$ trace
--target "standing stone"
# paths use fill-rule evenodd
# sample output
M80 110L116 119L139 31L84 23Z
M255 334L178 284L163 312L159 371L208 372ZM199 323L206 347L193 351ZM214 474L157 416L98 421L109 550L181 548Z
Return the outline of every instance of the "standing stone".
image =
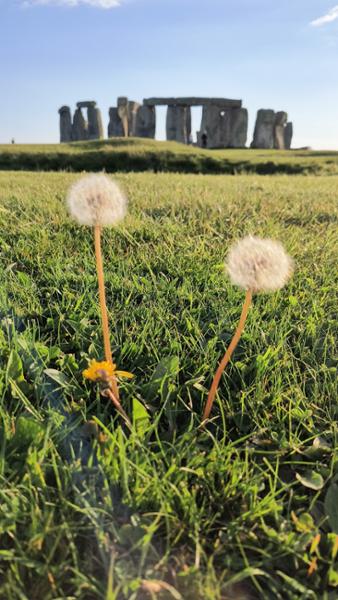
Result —
M81 108L77 108L74 114L73 120L72 131L72 139L75 141L82 141L88 139L88 122L84 119Z
M292 138L293 136L293 123L291 122L287 122L287 123L284 130L284 143L286 151L291 149Z
M168 141L175 141L176 139L176 119L177 121L176 112L176 106L169 105L167 109L166 122L166 137Z
M231 110L231 125L230 142L229 146L232 148L244 148L246 144L247 139L248 127L248 113L247 109L243 108L236 108Z
M260 109L257 114L253 140L251 146L253 148L268 149L272 149L274 145L275 112L270 109Z
M274 139L274 149L285 150L285 128L287 121L287 117L288 119L287 113L283 111L278 111L275 116Z
M66 143L72 141L72 128L71 111L69 106L63 106L59 109L60 121L60 143Z
M191 110L190 106L176 105L168 105L166 127L168 141L176 141L181 143L188 144L191 136Z
M191 108L192 107L188 106L186 108L186 113L185 117L186 121L186 136L187 142L185 143L189 144L192 143L192 119Z
M138 137L150 138L155 139L156 123L156 110L154 106L141 105L137 113L136 124L136 128L135 135Z
M131 137L135 137L136 133L137 121L137 117L138 109L139 111L141 105L137 102L133 101L128 101L127 107L128 109L128 136Z
M190 140L191 136L191 110L190 106L184 106L178 105L176 108L176 141L184 144L188 144Z
M94 140L103 139L104 135L103 134L103 129L101 113L99 109L94 106L88 106L88 140Z
M128 116L129 118L128 103L128 98L126 97L119 97L117 103L118 109L117 107L118 113L118 115L121 121L123 130L123 137L128 137L129 133Z
M215 105L204 105L202 113L201 132L197 139L203 140L202 147L213 148L225 148L230 146L231 138L232 110Z
M120 117L118 113L118 108L114 107L113 107L109 109L108 138L115 137L124 137L124 133L123 124Z

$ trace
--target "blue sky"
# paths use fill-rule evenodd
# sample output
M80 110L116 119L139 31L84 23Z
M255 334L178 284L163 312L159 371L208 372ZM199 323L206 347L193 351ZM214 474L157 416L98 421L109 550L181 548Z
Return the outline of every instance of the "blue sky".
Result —
M338 149L338 6L331 0L119 0L0 0L0 143L8 143L12 137L18 142L55 142L59 140L57 110L63 103L74 107L78 100L95 99L102 110L105 128L108 120L108 108L115 105L117 96L126 94L130 99L138 100L155 95L213 95L242 99L249 112L250 142L257 108L270 108L287 111L295 129L294 145ZM164 109L158 111L158 138L164 138ZM199 109L194 111L194 128L198 129Z

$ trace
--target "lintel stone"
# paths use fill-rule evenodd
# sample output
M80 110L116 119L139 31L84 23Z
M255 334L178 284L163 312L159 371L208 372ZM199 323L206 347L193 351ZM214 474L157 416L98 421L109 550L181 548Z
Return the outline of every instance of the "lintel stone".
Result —
M143 99L143 104L147 106L158 106L162 105L174 106L178 105L183 106L207 106L216 105L223 108L242 108L242 100L237 100L221 98L190 97L178 97L158 98L154 97L154 98Z
M86 108L95 107L97 103L95 102L97 101L81 101L77 102L77 108Z

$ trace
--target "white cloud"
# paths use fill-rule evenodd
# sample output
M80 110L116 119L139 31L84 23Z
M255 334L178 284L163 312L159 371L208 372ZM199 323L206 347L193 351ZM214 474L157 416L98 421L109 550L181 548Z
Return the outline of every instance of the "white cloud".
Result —
M76 7L76 6L85 5L91 6L103 9L108 9L120 6L122 0L25 0L22 4L25 6L46 5L44 6L52 5Z
M319 27L324 25L330 22L332 22L338 19L338 5L336 5L326 14L316 19L310 23L312 26Z

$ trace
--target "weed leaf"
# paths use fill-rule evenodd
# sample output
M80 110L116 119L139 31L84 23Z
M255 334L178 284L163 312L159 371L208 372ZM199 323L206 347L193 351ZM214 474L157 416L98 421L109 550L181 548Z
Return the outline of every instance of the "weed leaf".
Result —
M150 423L150 418L148 413L146 409L142 403L137 399L133 397L133 420L134 426L138 434L142 437L145 433L149 427Z
M303 474L296 473L296 477L299 482L305 487L317 491L323 488L324 484L324 480L322 476L318 473L314 471L309 471Z

